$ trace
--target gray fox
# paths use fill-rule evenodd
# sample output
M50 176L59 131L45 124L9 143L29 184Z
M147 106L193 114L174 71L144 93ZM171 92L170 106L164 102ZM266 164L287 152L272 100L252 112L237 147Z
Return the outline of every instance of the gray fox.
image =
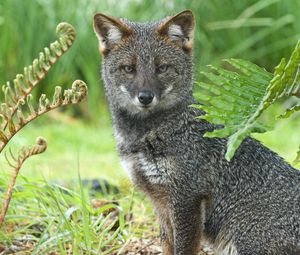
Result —
M99 13L94 16L94 29L100 43L100 51L103 57L102 74L109 103L117 145L123 166L127 170L132 181L151 199L160 222L162 250L164 255L196 255L200 246L207 244L211 246L215 255L293 255L300 254L300 172L293 168L275 153L265 147L253 138L246 138L230 163L224 159L227 139L205 138L202 134L217 128L208 122L194 118L204 113L189 106L196 101L192 98L193 70L193 36L195 24L193 13L188 9L174 16L155 22L140 23L112 17Z

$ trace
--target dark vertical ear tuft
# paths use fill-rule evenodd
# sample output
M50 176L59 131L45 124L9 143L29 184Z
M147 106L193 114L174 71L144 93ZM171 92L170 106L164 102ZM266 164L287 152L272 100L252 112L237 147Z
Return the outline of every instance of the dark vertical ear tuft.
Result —
M192 49L193 45L193 36L195 24L195 20L192 11L188 10L184 10L186 11L181 12L175 16L166 18L166 21L161 24L157 30L159 34L165 37L167 37L172 41L184 49L189 51Z
M132 31L129 27L120 20L115 18L104 15L104 14L99 13L94 16L94 30L99 40L100 50L101 53L104 54L115 45L120 43L123 38L130 35Z

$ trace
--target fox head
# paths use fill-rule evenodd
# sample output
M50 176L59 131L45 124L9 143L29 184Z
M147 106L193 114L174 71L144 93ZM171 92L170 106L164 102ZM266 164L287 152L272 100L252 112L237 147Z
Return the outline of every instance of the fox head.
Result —
M195 22L191 10L186 10L172 17L168 17L158 22L142 23L132 22L124 19L120 19L112 17L99 13L94 16L94 29L99 41L99 50L103 57L102 68L102 76L105 84L105 88L108 99L111 106L122 110L134 115L145 116L160 111L171 108L190 97L192 89L193 73L192 53L193 41L193 34Z

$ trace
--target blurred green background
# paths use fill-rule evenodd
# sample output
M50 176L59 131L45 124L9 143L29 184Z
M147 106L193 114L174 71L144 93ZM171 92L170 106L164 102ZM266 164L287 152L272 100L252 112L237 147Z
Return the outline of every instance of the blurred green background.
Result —
M64 115L58 111L43 117L35 123L28 126L13 140L13 147L33 143L37 135L44 135L49 143L48 151L35 159L29 160L22 170L24 175L37 176L53 179L73 178L79 168L83 177L97 177L104 176L116 183L126 179L126 174L120 170L111 129L111 124L99 71L101 58L98 53L98 43L92 28L93 15L97 12L138 21L156 20L186 9L192 9L197 20L194 57L195 61L196 80L200 79L200 72L209 64L218 64L224 58L232 57L250 60L271 71L282 57L288 57L300 36L300 0L239 0L167 0L163 1L121 0L0 0L0 84L13 79L16 73L21 73L24 66L29 65L42 49L56 39L55 30L57 24L62 21L70 22L77 31L77 38L73 46L50 72L37 89L36 94L44 92L51 96L57 84L68 88L75 79L82 79L89 85L89 100L75 107L69 107ZM288 121L280 122L274 131L256 137L262 141L289 161L293 159L300 142L300 117L297 115ZM7 168L6 163L2 161L1 168ZM274 114L275 110L269 113Z

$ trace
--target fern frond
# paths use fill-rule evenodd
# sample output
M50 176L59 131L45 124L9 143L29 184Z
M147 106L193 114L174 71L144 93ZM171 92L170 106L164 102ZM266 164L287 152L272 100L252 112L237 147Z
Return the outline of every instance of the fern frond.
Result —
M2 118L2 124L0 127L0 154L10 140L16 133L30 122L47 112L56 108L72 104L76 104L86 98L88 92L86 84L82 81L78 80L74 82L71 88L64 91L63 96L61 87L56 86L52 102L43 93L39 99L39 103L38 107L34 107L31 102L32 97L31 93L40 80L44 78L52 66L62 55L66 51L70 48L75 38L75 30L69 23L60 23L57 27L56 31L58 35L58 39L54 43L50 44L50 49L46 48L40 53L39 58L34 60L32 65L24 68L24 74L18 74L14 80L14 87L8 82L2 87L5 102L0 105L0 115ZM20 150L17 159L9 149L10 158L5 154L8 163L14 170L1 211L0 218L0 225L3 223L12 195L13 188L15 184L17 176L24 161L29 157L44 152L47 146L45 139L39 138L36 146L26 147Z
M78 103L85 99L88 93L86 84L80 80L75 80L70 89L64 90L64 95L60 92L62 91L61 87L57 86L55 90L52 102L43 94L40 97L39 104L36 110L31 103L31 94L26 97L26 104L29 109L29 114L22 114L25 111L19 110L16 119L8 119L9 130L2 130L0 133L0 154L10 139L22 128L30 122L38 117L51 110L55 109L59 107Z
M3 222L9 205L12 195L14 185L15 187L16 179L22 166L25 161L25 160L34 155L36 155L42 153L46 150L47 146L47 143L45 139L41 137L38 137L35 145L26 147L24 147L19 151L17 159L14 157L12 152L10 150L11 157L14 162L14 164L10 161L6 155L7 160L9 163L14 169L10 182L7 189L6 196L4 201L5 201L1 209L0 216L0 226Z
M261 113L261 101L264 95L266 87L272 78L272 74L252 63L244 60L231 59L226 61L233 67L240 71L238 72L230 71L222 68L209 66L213 72L203 73L210 82L206 83L202 82L198 83L200 87L199 93L195 94L195 98L199 100L203 104L196 107L204 110L206 114L199 117L215 124L225 125L223 129L217 129L204 135L207 137L229 137L226 156L228 160L232 157L235 150L246 136L255 131L264 132L265 128L262 123L254 123Z
M33 61L32 65L24 68L23 74L18 74L13 82L13 86L8 82L2 86L2 90L4 94L5 103L2 104L0 113L3 119L1 126L1 131L5 130L8 125L15 114L18 110L22 111L19 107L25 103L26 103L27 98L39 81L44 78L52 66L72 45L76 35L75 29L71 25L67 23L63 22L57 26L56 31L58 38L56 41L50 44L50 48L45 48L43 52L40 52L39 57Z
M286 97L295 96L300 97L300 40L299 40L288 62L283 58L279 64L275 69L274 76L269 85L265 100L267 102L272 103L276 100Z
M226 60L235 71L230 71L227 69L210 66L211 72L204 72L203 75L210 81L206 83L204 82L197 83L200 88L199 93L195 93L195 97L201 104L194 107L204 110L206 114L199 117L215 124L221 124L224 128L205 133L206 137L225 137L229 136L225 158L229 161L243 140L252 133L257 132L264 132L268 129L259 119L262 113L272 104L280 99L293 96L300 97L300 39L288 62L282 59L280 63L275 69L274 75L264 69L250 62L239 59L234 59ZM291 114L300 110L299 106L288 109L281 117L287 117Z
M277 117L281 119L290 117L292 114L298 111L300 111L300 105L295 105L290 108L286 109L286 111L282 114Z

